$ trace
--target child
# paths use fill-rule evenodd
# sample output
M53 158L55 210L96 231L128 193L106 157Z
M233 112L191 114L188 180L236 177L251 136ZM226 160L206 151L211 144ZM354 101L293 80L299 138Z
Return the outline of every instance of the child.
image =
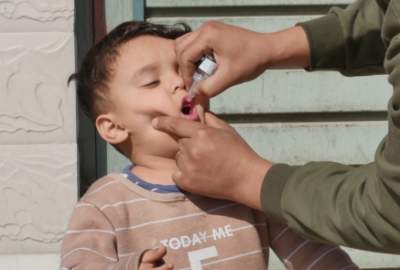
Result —
M267 269L268 249L272 248L289 269L358 269L346 254L337 247L314 243L299 236L285 226L268 222L262 214L235 203L184 193L175 186L171 176L176 169L175 157L178 147L175 137L152 128L151 121L156 116L165 115L188 118L197 122L201 117L200 110L193 109L187 116L181 113L182 104L187 92L178 71L173 40L190 30L186 27L170 27L143 22L126 22L112 31L88 53L76 77L79 101L82 107L93 120L100 135L132 161L133 165L125 169L123 173L114 173L97 180L76 205L62 247L62 269L96 270L115 269L164 269L231 269ZM196 98L195 103L207 109L208 102L204 97Z

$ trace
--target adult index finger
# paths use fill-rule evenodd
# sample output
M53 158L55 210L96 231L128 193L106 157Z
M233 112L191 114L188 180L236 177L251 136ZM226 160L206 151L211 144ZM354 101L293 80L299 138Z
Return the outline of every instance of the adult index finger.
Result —
M178 57L180 56L183 51L187 48L190 43L198 37L199 33L199 31L193 31L195 32L190 32L182 36L178 37L175 41L175 52ZM202 56L198 56L201 57L198 59L199 61Z
M155 129L165 132L173 134L181 138L185 137L189 138L194 136L198 130L203 128L206 126L201 123L182 118L166 116L160 116L152 120L152 124Z
M190 86L192 83L192 76L196 68L196 66L197 60L196 62L192 62L180 63L180 57L182 53L193 40L197 37L198 33L199 32L190 32L180 37L175 40L175 51L178 62L178 63L183 66L179 66L179 74L184 80L186 86ZM202 56L202 55L199 55L199 61Z
M206 112L204 116L205 121L204 119L206 125L211 127L225 130L230 131L234 130L232 126L231 126L227 123L221 119L219 118L214 114L210 112Z
M208 54L212 54L212 48L209 47L204 36L203 32L199 31L194 33L186 39L184 46L180 46L176 52L177 54L177 59L179 66L179 72L183 79L185 83L186 87L190 87L192 80L192 76L195 70L196 66L198 62L203 56Z

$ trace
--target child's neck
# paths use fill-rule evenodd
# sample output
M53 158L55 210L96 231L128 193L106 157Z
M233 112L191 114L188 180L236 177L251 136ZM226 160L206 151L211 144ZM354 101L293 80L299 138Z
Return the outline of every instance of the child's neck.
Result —
M174 159L156 156L147 155L141 155L143 156L133 158L134 166L132 169L132 173L147 182L155 184L168 185L175 184L172 179L172 175L177 169L176 162Z

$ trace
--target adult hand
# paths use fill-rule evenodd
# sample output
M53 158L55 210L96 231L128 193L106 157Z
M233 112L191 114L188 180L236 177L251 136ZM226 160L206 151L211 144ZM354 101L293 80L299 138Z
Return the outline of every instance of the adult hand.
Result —
M272 33L260 33L214 21L210 21L205 23L198 29L181 37L176 40L176 52L179 65L179 70L187 87L191 86L192 75L196 67L196 63L206 54L212 54L216 59L218 66L216 73L208 79L201 83L199 91L203 94L209 97L215 96L227 88L235 84L250 80L258 76L267 68L280 67L278 68L305 67L309 65L309 47L307 38L304 31L301 27L293 27L283 31Z
M180 118L168 117L159 117L153 120L153 126L157 129L175 135L179 137L179 150L176 156L177 165L179 170L173 176L173 180L182 188L188 191L210 197L231 200L248 206L255 209L261 209L260 194L263 180L266 173L270 167L271 163L257 155L235 130L226 123L210 113L205 113L205 124Z

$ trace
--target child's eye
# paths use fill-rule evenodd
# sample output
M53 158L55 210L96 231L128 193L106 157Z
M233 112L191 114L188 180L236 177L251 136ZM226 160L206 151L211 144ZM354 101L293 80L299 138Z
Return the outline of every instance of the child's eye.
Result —
M158 80L154 80L150 82L143 85L143 87L152 87L156 86L161 82Z

